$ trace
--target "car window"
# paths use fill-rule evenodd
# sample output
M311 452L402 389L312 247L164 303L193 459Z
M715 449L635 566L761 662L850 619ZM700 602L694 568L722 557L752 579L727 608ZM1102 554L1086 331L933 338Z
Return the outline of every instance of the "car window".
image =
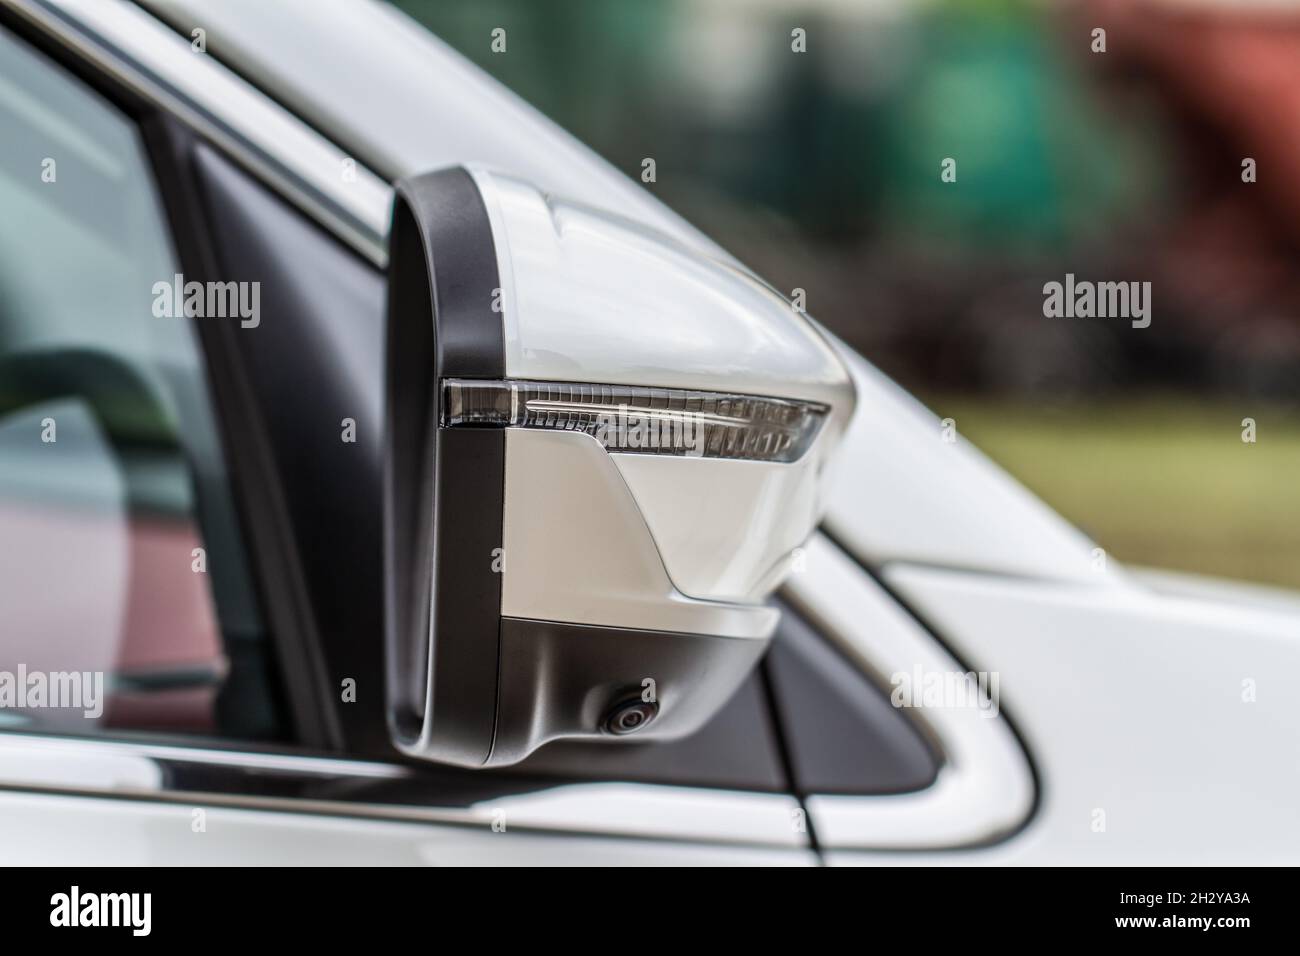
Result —
M161 294L180 273L139 130L117 108L0 30L0 325L0 727L65 732L144 730L275 740L282 724L269 675L263 630L241 554L240 537L192 320Z
M923 790L935 783L942 757L903 710L893 704L886 690L847 660L804 616L788 605L783 605L781 626L764 665L770 677L775 706L786 738L795 790L803 794L861 794L900 793Z

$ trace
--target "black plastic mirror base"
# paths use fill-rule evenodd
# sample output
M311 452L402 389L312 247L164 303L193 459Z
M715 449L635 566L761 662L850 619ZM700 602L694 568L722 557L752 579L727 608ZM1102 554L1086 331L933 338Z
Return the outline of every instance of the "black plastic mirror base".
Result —
M612 742L678 739L702 727L743 683L768 646L767 639L722 637L547 622L506 617L500 621L500 672L496 740L489 764L504 765L517 762L548 741L561 738L604 738ZM610 718L645 715L614 729Z

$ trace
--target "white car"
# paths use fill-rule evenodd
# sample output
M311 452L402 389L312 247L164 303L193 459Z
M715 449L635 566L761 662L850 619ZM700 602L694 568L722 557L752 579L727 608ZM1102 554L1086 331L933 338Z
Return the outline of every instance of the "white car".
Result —
M1276 591L1124 569L916 402L642 189L396 10L377 0L322 5L309 0L0 0L0 607L0 861L9 864L1267 864L1299 861L1300 715L1286 676L1300 669L1300 599Z

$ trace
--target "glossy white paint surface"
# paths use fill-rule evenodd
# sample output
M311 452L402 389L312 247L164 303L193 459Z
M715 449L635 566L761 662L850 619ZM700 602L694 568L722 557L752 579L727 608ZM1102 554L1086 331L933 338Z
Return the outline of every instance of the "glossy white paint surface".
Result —
M931 412L846 346L842 349L858 391L858 412L851 422L828 493L827 528L858 557L874 565L904 562L976 569L1006 574L1121 587L1123 574L1112 560L1105 562L1105 570L1097 570L1092 542L961 437L961 421L956 422L957 442L945 442L941 414Z
M768 638L777 622L777 613L770 607L695 600L682 595L672 584L646 522L610 454L593 438L581 433L509 428L506 433L506 462L502 612L504 616L608 626L756 638ZM704 460L675 460L681 470L699 466Z
M899 566L888 572L889 581L928 615L968 666L1000 671L1003 706L1023 736L1042 778L1041 805L1027 827L1008 842L977 851L905 857L844 855L837 862L1167 864L1295 864L1300 857L1295 795L1300 791L1300 707L1296 707L1292 676L1300 672L1300 616L1272 608L1131 589L1107 589ZM1254 680L1255 701L1243 700L1245 680ZM1096 810L1104 811L1105 832L1093 830Z
M521 825L539 829L618 833L631 820L638 820L637 836L719 842L752 841L794 848L806 846L806 829L799 829L798 804L793 797L781 794L755 793L610 782L567 785L495 799L470 808L488 824L498 810Z
M969 845L992 841L1010 834L1028 818L1035 798L1032 770L1009 725L999 712L964 706L958 700L914 709L909 713L924 726L943 754L943 763L934 784L921 792L867 797L812 795L805 802L821 846L831 848L918 849ZM805 570L791 578L785 593L851 660L889 689L895 674L955 675L967 673L968 667L954 659L883 589L823 536L818 535L808 545Z
M671 625L737 613L723 605L713 612L683 596L711 601L761 603L771 592L822 513L821 477L853 408L853 390L846 368L824 335L776 293L746 273L638 223L541 193L534 184L477 168L473 173L492 222L501 285L507 378L726 391L816 402L829 408L814 445L795 463L770 463L638 454L605 455L594 439L546 441L511 434L507 444L507 576L503 607L508 615L717 634L719 629Z
M337 866L344 865L470 866L487 865L621 865L650 866L813 865L814 856L805 849L758 848L648 839L644 840L552 835L512 829L507 811L505 832L493 832L490 819L477 826L463 826L366 820L318 814L306 814L0 791L0 864L8 866L59 865L149 866L182 865L236 866L267 865ZM205 810L205 831L193 832L194 809Z
M823 437L800 461L788 464L696 458L685 468L680 460L653 456L618 454L611 456L631 491L656 542L668 574L679 589L694 596L725 601L762 601L787 574L825 507L818 472L824 463L827 441Z
M814 401L829 405L845 418L852 407L852 391L845 368L827 340L782 297L750 275L646 225L548 193L514 176L474 169L473 173L492 221L503 294L507 378L656 386L733 392Z

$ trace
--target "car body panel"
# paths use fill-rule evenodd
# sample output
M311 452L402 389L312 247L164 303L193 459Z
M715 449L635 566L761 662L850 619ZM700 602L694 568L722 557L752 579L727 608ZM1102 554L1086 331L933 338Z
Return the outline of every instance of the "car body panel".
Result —
M213 866L333 866L634 865L638 866L815 865L816 857L808 850L719 846L679 841L614 839L512 831L507 817L504 828L379 821L322 814L300 814L31 793L0 792L0 840L5 865L152 866L200 865Z
M1022 734L1042 781L1039 809L1023 830L1004 843L977 851L917 858L916 862L1130 865L1150 863L1212 865L1293 863L1300 855L1300 832L1295 825L1294 795L1300 787L1300 762L1295 759L1300 720L1288 678L1300 665L1300 617L1272 610L1131 589L1113 591L939 569L898 567L887 571L887 580L928 617L968 666L999 671L1002 707ZM839 862L865 862L864 856L846 853Z

